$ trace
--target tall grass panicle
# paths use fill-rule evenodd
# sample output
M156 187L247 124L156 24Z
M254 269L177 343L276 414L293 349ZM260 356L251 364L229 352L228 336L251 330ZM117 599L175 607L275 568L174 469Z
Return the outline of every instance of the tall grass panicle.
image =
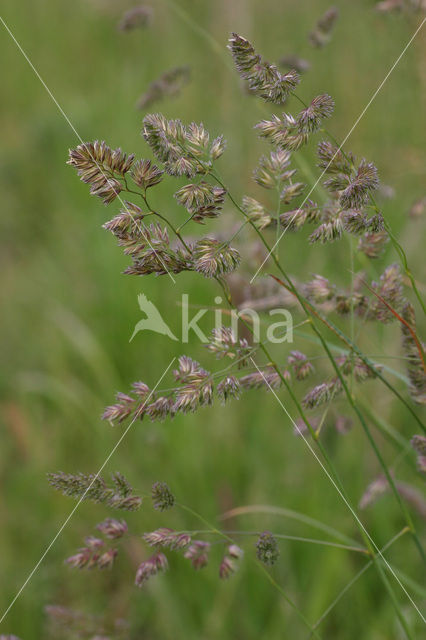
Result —
M183 353L173 373L174 382L162 390L151 390L149 382L136 381L127 393L120 392L101 417L113 425L135 420L161 421L182 414L204 410L215 402L243 402L244 393L285 390L294 401L296 431L317 449L322 465L349 508L362 543L347 551L368 555L393 602L397 616L407 637L412 637L407 621L383 568L380 553L360 521L323 442L321 425L329 408L336 410L336 438L346 431L351 420L341 412L344 402L364 430L382 473L360 500L363 509L384 491L392 491L407 530L411 535L424 561L424 553L406 504L411 492L401 490L371 430L380 424L373 409L364 410L362 385L375 385L402 404L413 427L412 444L418 456L420 470L425 470L425 436L413 432L424 426L410 397L419 405L426 403L424 347L417 335L414 305L421 299L412 279L413 294L407 286L405 254L392 233L384 211L376 202L381 184L375 163L342 147L326 129L337 105L327 92L301 99L298 89L302 86L300 69L286 69L266 61L246 38L233 32L228 45L236 69L250 92L264 102L265 115L253 129L267 147L253 170L253 182L263 190L263 197L250 193L237 197L218 171L218 161L227 148L222 134L211 134L203 123L187 123L155 113L144 116L141 135L154 158L137 158L98 141L81 144L70 152L69 162L89 189L107 205L120 199L122 208L103 227L114 235L130 262L124 274L140 276L192 273L194 278L206 278L206 287L219 286L232 310L238 311L233 299L233 279L237 270L246 292L245 306L268 309L268 298L291 300L301 323L308 324L321 351L315 365L298 344L284 356L265 341L250 340L253 328L247 315L239 317L246 333L242 339L228 325L214 330L207 345L205 364ZM135 584L139 587L169 567L166 553L179 552L198 570L215 562L220 579L231 577L243 560L242 538L253 535L257 540L248 553L266 566L279 562L280 534L267 531L241 532L220 531L191 509L178 502L166 483L158 482L152 488L153 507L159 511L182 508L208 527L199 531L162 528L142 534L149 553L136 570ZM278 248L284 235L287 242L299 242L307 254L313 244L348 243L349 253L361 256L366 272L350 273L345 286L318 273L304 281L291 277ZM114 508L137 509L141 503L121 476L113 476L112 486L96 476L51 473L49 481L56 489L75 498L88 498ZM358 331L366 322L373 328L394 322L402 332L401 356L407 359L408 385L400 391L388 378L394 372L363 352L358 343ZM127 523L108 518L96 528L104 538L86 537L85 546L66 562L74 568L112 568L118 552L108 541L118 545L130 535ZM269 261L267 269L274 268L274 279L266 276L269 297L265 298L265 286L249 285L247 244L252 239L260 242L265 250L258 262L259 270ZM314 189L297 162L299 149L315 144L319 187ZM333 7L318 22L309 39L316 48L324 46L331 35L338 13ZM151 191L176 178L180 178L167 213L151 205ZM403 265L391 262L376 275L374 263L392 243ZM144 97L144 106L164 92L169 79L165 78ZM242 225L224 237L224 229L236 228L225 203L232 205ZM208 221L210 230L224 216L230 220L218 232L203 233L203 225ZM221 370L210 371L218 359L227 363ZM128 16L121 28L132 28L134 17ZM177 226L169 212L173 206L181 222ZM173 76L170 91L175 92Z

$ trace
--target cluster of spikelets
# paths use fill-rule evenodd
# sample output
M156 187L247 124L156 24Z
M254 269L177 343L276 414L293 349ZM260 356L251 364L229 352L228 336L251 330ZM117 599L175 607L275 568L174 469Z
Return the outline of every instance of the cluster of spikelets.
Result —
M151 25L153 17L153 11L148 5L140 5L129 10L124 13L118 25L118 29L125 32L140 28L145 28Z
M312 46L318 48L322 48L329 42L335 25L339 15L338 9L335 7L331 7L323 14L317 22L314 29L309 33L309 40Z
M159 161L163 163L164 169L169 175L193 177L198 174L206 175L212 167L213 162L221 156L225 149L225 142L222 135L210 142L210 136L202 124L192 123L186 127L180 120L168 120L161 114L150 114L145 117L142 135ZM125 189L126 178L130 176L145 192L147 188L159 183L164 171L145 159L134 164L135 154L127 156L120 148L113 150L104 142L95 141L80 144L76 149L70 150L69 164L75 168L82 181L91 185L91 193L103 199L107 205ZM107 188L106 181L111 180L110 188L117 186L115 194L107 198L102 190Z
M276 104L280 104L284 103L300 81L300 76L296 70L291 70L285 74L281 73L277 66L266 61L257 53L249 41L233 32L229 42L229 47L237 69L240 75L247 83L249 90L266 101Z
M281 117L273 114L270 120L262 120L255 127L258 131L261 137L267 140L275 147L280 150L295 151L299 149L309 141L309 136L320 129L324 119L330 117L334 109L334 102L329 95L324 94L318 96L313 99L310 105L306 107L296 116L287 113L283 113Z
M193 539L190 534L177 532L168 528L161 528L143 535L144 542L154 549L154 554L139 566L136 576L135 584L140 587L152 576L168 567L167 559L161 549L166 549L177 552L182 552L184 558L190 561L193 568L199 570L207 566L210 558L211 543L203 540ZM243 550L234 543L227 545L220 561L218 573L221 579L229 578L238 568L238 562L243 556Z
M209 564L212 547L210 542L193 537L192 533L187 531L177 531L170 528L163 527L143 534L142 539L152 551L150 555L140 563L136 570L134 583L138 587L144 586L149 579L168 569L168 560L165 552L174 552L182 554L185 559L189 560L193 568L198 571ZM124 520L108 518L96 525L98 535L88 536L84 539L85 546L64 561L73 569L112 569L119 552L117 545L122 544L131 535L127 524ZM245 552L229 536L218 531L217 534L224 539L224 548L218 568L219 579L227 579L236 572ZM276 563L280 554L277 539L271 532L265 531L258 535L255 545L255 552L258 560L268 566ZM157 481L152 487L151 494L153 505L156 510L163 511L171 509L176 503L175 497L166 483ZM360 508L364 509L373 503L389 489L387 478L380 476L368 486L360 501ZM398 489L401 494L423 518L426 517L426 504L423 498L415 488L405 483L397 483ZM76 498L83 494L74 488L81 485L82 473L75 477L69 476L61 480L61 491ZM425 472L426 440L423 436L414 436L412 443L419 456L423 466L419 465L421 471ZM303 359L296 356L292 360L303 363ZM98 501L104 503L101 496Z
M131 275L148 275L154 273L158 275L163 275L171 272L176 274L186 270L191 271L194 267L194 262L191 255L185 247L171 246L168 231L157 222L153 222L148 225L141 222L145 216L140 208L135 205L126 202L120 214L103 226L110 230L118 240L118 245L123 247L124 253L131 256L133 261L131 265L125 269L124 273Z
M62 493L64 495L79 499L89 500L116 509L130 511L134 511L140 508L142 500L139 496L133 495L133 490L125 478L121 473L117 472L111 475L112 484L109 487L107 483L100 475L86 474L67 474L63 472L48 473L48 480L51 486Z
M309 409L313 409L319 406L330 402L343 392L343 386L340 377L335 376L329 380L313 387L302 400L303 405ZM372 367L368 365L359 358L350 355L341 357L336 360L341 372L347 378L352 377L356 382L360 383L375 377L380 369L379 364Z
M138 227L134 220L141 220L144 216L141 210L137 211L135 218L128 214L129 210L135 211L135 204L103 226L112 230L113 234L117 237L119 246L124 247L124 252L132 257L133 261L131 265L125 269L124 273L130 275L147 275L151 274L162 275L169 273L177 274L186 271L195 271L208 278L219 277L234 270L240 262L240 255L238 251L227 243L211 237L205 237L192 244L184 246L177 245L173 246L170 241L167 229L155 222L148 225L142 224Z
M314 27L309 34L308 38L311 45L316 48L322 48L330 42L335 25L339 16L339 10L335 7L330 7L317 21ZM294 54L290 54L288 55L282 56L279 62L280 66L287 69L294 69L302 74L308 71L311 67L310 62Z
M93 193L108 204L125 192L136 193L129 186L129 180L139 189L140 205L125 200L119 213L103 226L117 237L120 247L134 260L125 273L138 275L197 272L208 278L224 279L240 265L240 254L218 235L185 241L180 232L187 222L204 223L220 216L228 193L215 174L215 162L226 149L222 135L213 139L202 124L187 124L152 113L144 118L142 133L158 164L110 149L104 142L87 143L70 152L70 162ZM305 196L307 185L296 178L296 171L292 166L292 154L309 142L332 113L335 105L330 95L320 94L296 114L273 115L257 124L255 130L272 148L260 158L252 179L266 191L266 204L246 194L240 209L255 231L280 233L315 225L308 241L324 243L339 239L345 233L358 237L358 250L373 259L381 255L389 239L384 220L373 198L380 184L375 165L342 149L333 142L320 141L317 148L318 165L328 201L321 205ZM206 349L218 359L229 359L227 370L212 374L189 356L181 356L174 374L175 387L153 392L145 382L134 382L131 394L118 393L115 404L107 407L102 417L112 423L147 418L156 421L195 411L212 404L216 397L224 403L249 389L279 389L282 384L305 383L314 373L313 363L303 352L291 350L285 367L268 365L249 370L256 349L245 339L237 339L230 328L224 327L214 331ZM385 269L377 281L366 284L363 273L355 276L350 291L338 287L319 274L309 281L295 284L317 313L349 315L384 323L400 320L412 396L418 403L425 403L424 348L417 339L414 311L404 298L402 276L397 264ZM299 71L291 68L286 74L260 56L248 40L234 33L228 44L236 66L250 92L273 104L284 104L300 81ZM154 551L137 569L135 581L137 587L169 567L165 551L181 552L196 570L208 565L212 543L192 537L189 532L163 528L144 534L143 539ZM314 410L342 395L347 383L363 383L380 375L380 367L350 350L336 359L333 375L307 389L301 403L305 409ZM49 482L59 490L76 498L88 498L116 508L139 508L141 499L133 495L124 478L114 476L112 488L96 476L52 474ZM149 205L147 191L168 176L191 180L175 192L176 203L187 212L177 231L168 223L177 240L170 241L168 230L158 221L166 219ZM115 547L104 549L105 539L88 537L85 546L67 562L77 568L110 567L118 554ZM332 8L319 21L309 38L314 46L321 47L329 40L338 12ZM278 560L278 542L270 532L261 533L256 543L257 558L268 565ZM219 577L226 578L236 570L243 552L235 543L227 543L219 566ZM171 509L176 500L165 483L156 483L151 491L155 509ZM120 540L128 534L126 522L109 519L97 527L106 540ZM388 488L388 480L379 479L367 491L361 502L364 508ZM416 435L412 442L417 453L419 471L426 470L425 437ZM339 415L335 426L340 434L348 429L348 420ZM401 484L408 500L419 505L416 494ZM269 206L270 191L277 193L278 209ZM298 434L307 432L306 422L297 427Z
M189 534L176 532L174 530L166 528L161 528L152 532L144 534L143 538L146 543L157 550L157 555L164 555L157 549L164 548L174 551L182 551L184 558L190 561L192 566L196 570L200 570L208 565L210 557L211 543L203 540L192 539ZM219 566L218 574L221 579L225 579L231 576L238 569L238 562L243 556L243 550L235 544L229 544L226 547ZM140 586L136 580L137 585Z
M208 181L207 177L214 177L213 164L225 150L223 135L210 141L210 135L202 124L185 125L179 120L167 120L162 114L150 114L144 118L142 134L161 166L153 165L150 160L135 160L133 155L127 156L120 149L112 150L103 142L87 143L70 152L70 162L77 170L82 180L91 185L91 192L109 203L123 191L129 191L128 178L141 189L144 208L125 200L119 214L104 226L117 237L126 254L132 255L133 263L125 273L136 275L179 273L183 271L197 271L208 277L222 277L239 266L240 256L237 250L212 235L194 242L185 242L182 238L174 245L170 243L167 231L157 223L145 225L144 218L159 216L149 207L146 197L148 188L155 186L164 178L164 171L173 176L202 177L197 181L183 186L175 194L178 203L185 207L190 217L186 221L201 223L220 214L226 195L224 188ZM307 185L294 179L296 170L291 167L291 153L308 142L310 136L322 127L323 120L331 115L335 103L326 93L315 97L297 116L286 113L258 123L256 127L261 137L269 141L274 149L267 155L262 156L254 173L254 180L263 188L278 190L280 197L280 209L278 214L248 195L243 198L242 208L250 222L262 230L279 225L284 230L296 230L308 223L318 225L310 236L310 242L327 242L341 237L343 230L361 236L358 248L372 258L379 256L388 239L380 212L368 218L365 210L369 197L379 184L376 167L364 160L357 164L355 158L328 142L321 142L318 147L319 166L328 177L324 185L330 192L330 201L321 207L307 197L295 208L294 201L299 201ZM275 66L263 60L246 39L233 33L229 46L237 68L253 90L266 99L282 104L298 83L298 73L281 74Z
M400 495L424 521L426 518L426 501L422 493L410 484L404 482L394 481ZM363 510L375 504L379 499L390 491L390 486L387 478L383 474L374 480L368 485L359 502L359 508ZM419 465L419 471L424 472L421 468Z
M207 541L194 538L190 532L181 532L163 527L156 530L144 533L142 539L153 552L149 557L141 562L137 568L135 578L135 585L141 587L152 577L168 568L168 561L164 551L181 552L185 559L189 560L194 569L199 570L207 566L209 562L212 545ZM118 546L130 536L129 527L125 520L108 518L96 525L97 536L87 536L84 540L85 546L79 549L76 553L65 560L67 565L75 569L111 569L119 553ZM239 562L244 554L243 550L227 536L222 536L225 540L225 548L219 565L218 574L221 579L229 578L238 568ZM263 532L259 536L255 546L256 555L259 560L268 565L274 564L279 556L278 542L270 532ZM163 511L171 509L176 503L175 497L166 482L157 482L152 486L151 494L154 510ZM82 486L86 483L81 478L91 478L82 474L62 476L59 482L56 477L53 485L67 495L77 498L85 497ZM104 505L105 501L100 493L96 501ZM119 509L117 505L109 505Z
M407 371L410 382L410 390L413 400L419 404L426 404L426 376L425 351L425 345L418 340L416 333L416 324L414 308L410 303L406 303L401 314L404 321L401 325L402 335L402 344L403 352L408 360Z
M244 375L238 374L237 370L246 367L253 361L252 356L253 350L244 339L236 340L230 328L223 327L219 330L215 330L207 348L219 358L230 357L235 368L234 374L229 371L229 366L224 373L213 374L207 371L196 361L187 356L180 356L179 361L179 368L173 372L175 380L180 385L170 389L163 395L159 392L153 393L144 382L133 383L132 396L119 392L116 398L116 403L106 408L102 417L112 423L120 423L129 418L142 420L146 416L153 421L161 421L167 418L172 418L179 413L192 413L213 403L215 396L224 404L231 399L238 399L242 392L255 389L278 390L283 383L282 377L288 382L295 381L304 381L314 373L314 367L305 354L297 350L291 351L287 359L288 367L281 369L279 373L269 365L254 370ZM342 376L360 383L375 377L380 369L379 365L369 365L359 358L352 355L338 357L337 362ZM330 401L344 390L339 377L334 377L312 388L303 399L304 407L312 409ZM218 377L220 382L215 383Z
M358 249L371 258L379 257L389 239L383 227L383 219L380 212L368 217L365 208L371 194L379 185L376 169L374 165L363 160L356 166L354 156L347 160L341 151L329 142L323 141L318 144L319 167L330 176L323 185L330 191L330 200L321 207L307 196L297 208L290 208L280 213L279 217L257 200L247 196L243 198L243 208L247 215L259 229L279 226L285 231L296 231L308 224L318 225L308 238L311 243L319 242L323 243L341 239L343 231L360 237ZM263 156L254 172L254 180L265 189L277 189L280 194L280 201L283 206L292 204L293 200L299 198L307 188L305 183L292 181L297 170L289 168L291 156L284 138L280 140L276 135L279 130L278 120L259 122L263 137L269 137L276 150L271 152L269 156ZM297 134L299 142L301 134Z
M387 323L393 321L395 317L391 310L381 301L385 300L393 310L401 311L405 303L403 293L402 278L399 266L391 263L380 276L379 281L372 281L370 288L372 293L370 296L363 293L365 283L361 274L356 278L350 291L335 286L326 278L317 274L309 281L300 285L307 299L312 302L320 308L324 308L328 312L334 311L341 315L346 315L352 311L363 319Z
M420 472L426 474L426 437L421 435L415 435L411 441L412 446L417 454L417 462L418 468Z
M343 230L361 237L357 248L371 258L379 257L388 240L388 236L383 227L383 220L380 212L368 217L365 209L371 195L379 186L377 170L372 163L362 160L358 163L352 154L347 154L338 147L327 141L318 144L318 165L324 175L328 175L324 185L330 193L330 201L321 207L307 197L298 207L282 211L278 216L257 200L247 196L243 200L243 208L250 220L261 230L279 225L284 230L298 230L308 223L319 225L310 235L310 242L328 242L341 238ZM281 204L285 207L301 196L307 187L303 182L293 180L296 170L290 168L291 154L309 141L310 136L323 127L323 121L333 113L335 103L329 95L323 94L317 96L296 115L285 113L260 122L255 127L261 137L267 140L273 148L269 155L262 157L254 173L254 179L262 188L279 190ZM234 34L230 46L237 67L243 77L251 79L253 89L269 76L266 72L271 66L260 58L248 41ZM284 83L285 88L274 102L281 103L295 87L289 87ZM336 13L332 11L323 21L326 25ZM275 85L281 86L279 73L274 79Z
M183 65L174 67L164 72L150 83L138 99L136 107L142 110L150 108L155 104L167 98L172 98L178 96L190 80L191 72L189 65ZM145 29L151 26L154 15L154 11L152 7L145 5L141 5L132 8L124 13L117 26L118 30L127 33L139 29Z
M186 208L191 215L190 219L195 222L202 223L208 218L215 218L220 214L225 198L226 190L221 187L213 185L203 180L195 184L187 184L176 192L175 197L178 203Z
M223 403L233 398L238 399L243 391L254 389L278 389L282 383L280 375L270 366L241 375L236 372L252 363L253 348L249 346L245 339L236 340L230 328L223 327L219 330L215 330L207 348L219 358L229 357L236 370L233 374L228 368L223 373L213 374L203 368L198 362L187 356L180 356L178 369L173 372L175 380L179 385L167 391L163 396L160 392L153 393L144 382L133 383L132 395L117 393L116 403L106 408L102 417L112 423L116 422L120 423L129 418L142 419L146 416L153 421L160 421L180 413L192 413L201 408L212 404L215 396ZM291 369L296 380L304 380L312 373L313 367L304 354L293 350L288 359L289 368L282 368L281 374L288 380L292 380Z
M134 154L128 156L119 148L113 150L104 142L95 141L81 144L75 149L71 149L68 163L76 169L79 176L82 181L91 185L90 193L101 198L106 205L114 200L124 188L122 182L134 163Z
M91 184L91 192L109 202L113 197L111 180L116 187L114 194L126 190L128 177L140 188L144 208L126 200L119 214L104 225L133 260L124 273L138 275L176 273L193 270L209 278L222 278L236 269L240 262L240 252L221 239L211 236L188 242L179 235L176 245L170 242L168 230L156 221L146 225L145 220L159 215L148 206L147 190L161 182L165 173L199 179L180 188L175 194L176 201L189 213L188 221L201 223L220 214L227 193L224 187L210 182L207 178L214 177L213 163L224 152L225 144L222 135L210 142L210 136L202 124L185 126L180 120L168 120L160 114L145 116L142 134L161 166L123 154L120 149L113 151L103 143L82 145L70 153L70 162L77 170L82 180ZM364 159L360 161L331 142L323 141L318 144L318 165L325 177L324 187L329 191L330 200L321 206L306 197L300 204L306 185L295 179L296 170L291 167L291 154L321 128L324 119L331 115L335 104L327 94L317 96L295 116L288 114L259 122L255 129L273 146L270 153L261 157L253 175L255 182L265 189L278 191L280 204L278 214L250 196L244 196L241 208L253 226L262 231L279 226L284 230L297 230L308 224L317 225L309 237L310 242L325 242L339 239L344 231L359 237L358 249L371 258L379 257L389 239L381 213L374 204L374 214L369 216L372 195L380 186L376 167ZM132 396L120 393L115 404L106 409L103 417L112 422L148 415L154 421L212 404L215 393L222 401L239 397L242 390L253 388L279 388L283 378L290 380L290 372L284 368L280 373L269 367L240 377L228 373L215 387L212 375L193 359L183 356L174 377L180 385L166 395L152 394L148 386L140 382L135 383ZM299 286L306 299L329 313L334 311L341 315L356 314L364 320L374 320L384 323L392 321L405 305L401 274L397 265L389 265L377 281L366 286L362 274L356 274L350 291L339 288L320 275ZM268 101L280 104L292 93L299 80L298 73L281 74L276 67L263 59L246 39L233 33L229 45L236 67L253 92ZM247 364L248 346L236 348L232 332L224 328L209 344L210 351L234 357L241 367ZM405 351L411 350L409 372L413 396L424 402L424 370L420 367L418 345L410 345L411 333L407 330L404 341ZM303 401L306 407L312 408L331 400L343 390L340 376L322 382L307 393ZM342 368L342 373L359 382L376 375L376 370L352 356ZM318 29L328 33L336 16L333 11L319 23ZM369 288L373 295L366 295L364 286Z
M191 178L198 174L207 175L213 163L223 152L225 145L222 135L210 143L210 136L203 126L193 123L186 127L178 120L168 121L159 114L145 117L143 134L158 160L163 163L163 169L145 159L135 161L134 155L127 156L120 149L112 150L104 142L85 143L70 151L70 164L75 167L82 181L91 184L91 193L100 197L107 205L119 196L122 206L119 214L103 226L115 235L124 252L132 257L133 263L124 272L131 275L178 273L185 271L196 271L209 278L222 276L234 270L240 262L240 253L228 243L211 236L187 243L182 239L174 246L170 241L168 231L157 222L145 223L145 218L159 215L149 208L146 198L146 190L160 183L166 170L170 175L185 175ZM220 214L226 191L222 188L204 180L181 187L175 194L178 203L185 207L194 222L201 223ZM119 194L123 191L129 191L128 179L132 180L141 190L140 194L144 201L144 209L132 202L121 200Z
M146 109L150 107L161 100L179 95L182 90L190 81L190 68L187 66L177 66L165 72L150 84L144 93L139 98L137 105L138 109Z
M426 0L382 0L376 4L377 11L384 13L388 13L404 11L415 11L413 12L422 11L426 11Z
M210 135L202 124L192 123L186 127L180 120L168 120L161 114L151 114L144 117L143 136L157 159L164 164L165 169L169 175L192 177L198 174L206 175L212 167L213 162L221 156L225 149L225 142L222 135L210 141Z

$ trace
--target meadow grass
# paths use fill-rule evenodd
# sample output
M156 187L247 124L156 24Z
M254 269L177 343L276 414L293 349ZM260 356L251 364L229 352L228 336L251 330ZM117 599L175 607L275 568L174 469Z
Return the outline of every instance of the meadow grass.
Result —
M5 609L74 504L51 492L44 475L54 469L95 471L117 441L117 431L98 419L117 389L127 389L133 380L148 377L153 385L173 355L181 355L182 348L159 337L142 335L127 343L138 317L137 294L142 291L165 312L181 290L207 305L217 292L192 274L184 274L175 287L166 279L131 279L119 274L128 263L101 226L111 213L88 194L65 164L67 150L78 142L5 31L0 42L2 58L9 61L2 80L4 98L1 109L2 149L2 350L5 364L1 373L1 540L2 605ZM71 5L47 2L7 4L3 16L85 141L98 138L144 157L147 148L140 135L142 114L133 108L142 90L164 70L179 63L192 66L192 80L180 96L159 106L167 116L204 122L210 131L226 136L229 146L219 168L239 196L247 192L251 171L264 147L250 129L260 117L255 101L244 95L228 60L166 2L158 4L152 28L143 32L117 33L115 26L122 10L98 10L102 3L77 1ZM360 542L349 514L271 394L250 394L242 402L206 410L161 424L135 423L108 468L121 470L136 487L147 488L156 480L166 480L180 500L217 525L217 515L240 505L273 505L310 516ZM42 637L45 604L62 602L97 613L107 610L132 619L136 629L152 638L199 637L211 638L307 636L305 626L249 558L230 582L219 583L214 568L196 576L180 557L171 558L172 570L142 593L132 587L134 566L141 552L136 540L119 573L75 575L61 561L105 515L101 507L83 504L0 629L28 639ZM328 3L266 1L260 6L255 2L180 3L196 25L209 33L224 48L230 31L244 32L271 60L293 51L312 60L312 70L304 77L302 93L329 92L337 103L332 129L341 140L418 24L414 17L377 16L370 2L338 3L342 15L331 44L319 53L310 49L305 36ZM421 274L423 250L422 221L407 218L411 202L422 195L422 168L426 156L420 133L424 77L421 67L424 37L415 42L349 141L352 151L375 160L382 180L396 188L395 198L386 202L386 215L409 256L414 273ZM281 555L273 578L313 623L368 560L338 549L288 540L280 542ZM391 603L373 569L368 569L318 629L324 636L375 639L399 635ZM380 468L357 424L344 438L324 431L324 442L355 505ZM282 243L281 254L290 273L305 279L317 271L345 284L350 265L345 247L336 245L327 253L290 234ZM416 431L409 416L377 382L363 389L362 402L373 407L372 429L381 423L407 441ZM314 531L305 523L272 510L242 514L230 529L268 530L292 536L311 537ZM362 516L381 548L405 526L396 502L388 495ZM417 584L422 576L415 549L404 538L394 543L386 558L409 578L407 588L420 606L425 594ZM163 520L148 507L128 518L135 530L148 531L164 524L183 531L200 525L181 510ZM391 325L370 341L367 327L361 329L366 353L398 355L399 328ZM398 463L398 478L419 485L412 452ZM420 637L421 624L402 592L396 592L415 637ZM375 431L382 455L391 466L398 452L391 440ZM161 211L169 209L173 191L170 181L154 196ZM312 147L300 154L313 167ZM390 366L403 374L403 363L393 359ZM396 260L389 246L383 264ZM393 383L407 395L403 384L393 377ZM171 216L180 222L176 205Z

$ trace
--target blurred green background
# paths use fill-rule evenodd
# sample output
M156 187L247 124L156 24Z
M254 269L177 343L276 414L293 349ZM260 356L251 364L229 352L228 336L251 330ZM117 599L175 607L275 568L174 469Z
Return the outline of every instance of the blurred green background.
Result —
M213 305L216 286L194 274L183 274L173 286L168 277L139 279L121 275L128 261L102 226L120 207L115 203L106 210L66 164L68 148L79 144L74 133L2 25L0 38L1 80L0 128L1 236L0 502L0 614L8 605L75 504L50 489L44 476L53 470L96 472L118 439L124 427L112 428L99 417L117 390L127 391L135 379L154 385L173 355L186 353L200 359L206 368L222 368L196 341L184 347L154 334L140 333L129 345L129 337L140 316L136 295L144 291L178 330L180 293L189 293L193 303ZM419 15L379 15L368 0L334 2L341 12L331 43L322 50L312 49L306 36L329 4L321 0L184 0L151 2L155 13L151 28L124 33L115 28L122 12L133 5L125 0L2 1L2 16L84 141L101 139L143 158L150 154L140 134L142 113L134 108L138 97L157 76L174 65L191 65L192 79L180 96L153 107L168 116L203 122L212 134L224 133L229 146L218 167L237 197L260 194L250 175L266 145L257 139L252 127L261 117L257 101L244 94L225 47L231 30L249 37L269 60L296 53L312 63L298 91L308 101L317 93L330 92L337 106L329 128L342 140L419 23ZM224 408L219 406L160 424L136 423L104 471L121 470L143 494L155 480L166 480L181 501L213 521L225 510L245 504L274 505L303 512L357 539L351 516L272 395L257 391ZM308 638L308 630L256 566L251 540L245 542L246 556L239 573L225 583L217 579L218 557L198 575L178 556L170 554L170 571L139 592L133 585L135 567L147 552L136 537L111 573L75 573L62 562L109 512L84 502L57 541L0 628L28 640L45 637L45 604L64 604L90 613L129 618L134 638L170 639ZM360 123L346 146L377 164L383 182L395 187L395 199L385 201L385 213L408 254L412 270L421 279L424 256L424 222L407 216L413 200L424 195L425 140L424 117L426 83L425 38L421 32ZM281 543L281 560L271 573L311 622L315 621L366 561L356 553L296 542ZM321 638L378 640L401 637L389 598L371 568L342 600L320 627ZM354 504L380 470L357 423L345 437L330 427L324 431L324 441ZM343 286L350 283L348 252L343 242L326 249L307 245L306 236L287 235L281 246L281 256L288 270L302 280L320 272ZM408 415L376 381L360 390L364 402L374 401L374 412L408 439L416 431ZM405 524L391 495L363 514L363 522L381 547ZM256 513L229 522L229 527L315 537L319 533L302 523L281 516ZM200 523L181 511L158 515L147 502L141 511L127 518L136 533L167 525L177 529L198 528ZM398 354L398 326L378 332L362 328L363 347L371 354ZM418 583L422 578L414 546L405 537L390 550L388 560ZM170 178L150 198L177 222L183 215L172 198L177 183ZM421 621L398 585L394 585L416 638L422 635ZM398 477L422 488L410 453L398 467ZM216 228L230 229L239 219L227 205ZM389 466L398 453L384 438L376 436ZM370 276L397 258L390 246L383 260L371 267ZM406 587L421 608L425 593L413 582ZM300 338L296 346L310 355L318 354L317 346ZM314 142L300 155L313 167ZM220 44L216 51L201 29ZM296 414L284 392L281 400ZM339 411L350 413L342 400ZM396 359L391 367L404 371ZM403 382L392 379L407 394Z

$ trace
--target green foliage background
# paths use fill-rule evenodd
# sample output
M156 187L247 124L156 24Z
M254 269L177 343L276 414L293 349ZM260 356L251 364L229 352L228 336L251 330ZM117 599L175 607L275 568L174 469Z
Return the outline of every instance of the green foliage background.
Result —
M195 274L181 276L174 287L167 277L139 279L120 275L127 261L101 225L119 208L114 203L108 211L66 165L67 150L79 141L3 27L0 31L1 87L0 122L1 272L0 466L0 613L7 607L75 503L52 492L44 478L52 470L95 472L99 468L123 431L100 421L99 414L117 390L127 391L132 381L142 379L153 385L172 358L183 350L162 336L139 334L130 345L128 341L138 315L137 294L144 291L177 329L180 294L185 291L196 304L211 304L218 290ZM323 51L312 50L306 36L328 4L322 0L175 0L190 19L186 21L170 1L157 0L152 28L127 34L116 31L116 22L130 3L101 1L4 0L2 16L84 141L98 138L144 158L149 152L140 134L142 114L134 108L139 94L163 71L180 63L192 66L192 82L179 97L154 107L168 116L203 122L212 134L224 133L229 145L219 167L236 196L257 194L250 174L265 146L251 129L261 115L255 99L244 95L225 48L231 30L247 36L270 61L295 52L313 62L298 91L306 99L327 91L337 102L330 128L342 140L419 23L418 15L379 16L367 0L334 2L342 12L331 43ZM121 471L145 494L154 480L166 480L180 500L211 520L230 507L250 504L279 506L300 511L357 538L349 513L273 396L259 391L223 408L219 406L162 424L136 423L106 469ZM136 538L112 573L74 573L61 563L106 514L102 508L83 504L57 541L0 628L28 640L44 637L44 605L57 602L92 612L131 618L136 638L162 639L307 638L305 627L254 563L250 541L241 571L225 584L217 579L217 561L198 575L179 557L170 556L171 571L141 591L133 588L134 568L146 552ZM352 135L347 147L377 164L382 181L395 187L396 198L385 202L385 213L409 256L412 269L421 281L424 258L424 223L406 215L413 201L423 195L425 156L424 115L426 79L424 34L420 34ZM292 542L281 544L281 558L272 575L311 621L315 621L366 560L337 549ZM400 637L392 606L371 568L344 598L319 629L323 638L378 640ZM338 436L331 426L323 435L354 504L380 470L357 423L347 436ZM309 247L304 236L287 234L280 252L287 269L301 279L320 272L342 285L350 283L348 252L341 242L329 248ZM377 381L359 389L363 401L372 403L376 414L408 438L416 432L408 413L396 406ZM391 495L363 514L363 521L380 547L404 526ZM142 532L160 526L195 529L200 524L182 512L156 515L147 501L141 512L128 518L134 530ZM232 523L234 527L308 536L316 533L302 524L279 516L252 514ZM398 354L399 328L394 326L370 337L368 326L362 329L363 346L369 354ZM389 560L418 583L422 579L414 546L405 538L388 553ZM184 215L171 198L177 184L169 180L150 198L177 221ZM420 639L422 624L401 590L395 586L409 621ZM221 368L195 341L184 350L208 367ZM412 463L398 468L398 477L422 487ZM237 220L236 214L227 206L218 225L229 229ZM391 465L396 450L378 435L382 453ZM419 606L424 604L425 591L413 584L408 589ZM313 144L300 154L314 169ZM397 259L390 247L382 261L370 271ZM303 340L298 346L310 354L318 349ZM216 51L200 29L220 44ZM281 400L296 414L283 391Z

